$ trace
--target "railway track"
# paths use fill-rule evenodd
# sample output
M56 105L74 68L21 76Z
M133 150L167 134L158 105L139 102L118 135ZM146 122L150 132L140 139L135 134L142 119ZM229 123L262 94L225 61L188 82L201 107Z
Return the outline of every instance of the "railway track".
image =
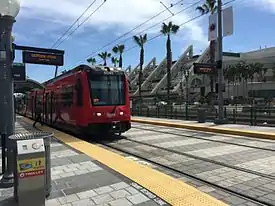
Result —
M166 148L150 144L127 138L123 137L125 138L121 138L125 141L133 142L141 145L145 145L149 147L166 151L172 153L184 156L190 158L200 160L206 162L207 162L218 165L236 170L241 171L255 175L267 178L273 180L275 180L275 176L266 174L240 167L232 165L226 163L213 160L207 158L201 157L183 152L178 151L171 149ZM116 144L117 142L115 143L110 143L112 144Z
M240 143L228 142L231 140L225 141L227 140L216 140L204 137L199 137L191 135L179 134L172 132L156 130L157 129L151 129L143 128L135 126L132 126L132 128L139 129L139 130L152 131L157 133L173 135L181 137L185 137L195 139L205 140L211 142L216 142L224 144L239 146L245 147L253 149L263 150L268 151L275 152L275 149L270 148L266 148L249 145L244 144ZM268 141L260 140L256 140L258 139L253 140L243 137L238 137L238 139L249 140L259 142L270 143L271 146L274 145L275 148L275 141L272 143ZM199 132L194 134L196 135L200 134L201 135L205 133ZM178 130L176 131L180 131L182 130ZM183 130L182 132L184 132Z
M274 204L267 201L260 200L254 197L248 195L242 192L239 192L209 181L195 175L181 170L172 166L169 166L159 162L143 156L134 152L121 147L124 144L119 144L119 139L117 142L109 143L111 142L101 141L96 141L96 144L98 144L109 149L111 149L128 155L133 156L150 163L157 166L161 167L174 172L185 177L187 177L200 182L206 185L216 189L221 190L229 194L236 196L245 200L253 203L257 205L275 206L274 205ZM257 175L262 177L274 179L275 177L271 177L267 175L244 169L245 168L233 168L236 170L241 171L245 171L248 173L253 174L257 174ZM219 165L228 166L230 166L229 165L222 163L218 163ZM207 159L199 157L198 158L200 159L206 161ZM163 149L165 148L158 148L160 147L151 146L159 149ZM149 146L150 145L146 144L140 143L140 144ZM134 141L132 142L138 143L138 141ZM124 141L129 139L127 139L123 138ZM175 152L170 150L170 152L176 153ZM192 155L192 159L193 158L196 157ZM214 162L211 160L207 160L209 161ZM164 149L168 152L169 148L168 150ZM177 154L179 154L178 151Z

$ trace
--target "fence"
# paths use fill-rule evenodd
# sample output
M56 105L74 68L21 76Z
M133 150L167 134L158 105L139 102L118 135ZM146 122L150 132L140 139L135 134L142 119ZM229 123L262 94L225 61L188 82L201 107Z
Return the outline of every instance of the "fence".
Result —
M227 119L229 123L238 124L248 124L252 126L275 126L275 107L265 106L228 106L224 108L224 114ZM198 121L198 109L202 107L197 107L193 105L183 106L173 106L171 109L166 106L158 107L157 106L144 108L139 109L138 105L133 105L131 111L133 116L140 116L160 118L177 119ZM216 108L213 109L205 108L206 112L206 121L211 122L218 117L218 109Z

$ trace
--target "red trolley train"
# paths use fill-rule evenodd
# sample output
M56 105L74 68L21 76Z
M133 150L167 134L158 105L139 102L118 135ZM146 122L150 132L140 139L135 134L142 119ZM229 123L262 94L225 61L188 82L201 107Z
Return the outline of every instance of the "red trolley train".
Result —
M103 133L123 133L131 128L131 122L130 106L128 82L125 73L119 69L102 66L93 66L81 65L55 78L45 82L45 89L41 90L34 90L29 93L27 97L26 114L28 116L34 118L35 109L40 103L43 107L43 121L47 124L63 129L92 134Z

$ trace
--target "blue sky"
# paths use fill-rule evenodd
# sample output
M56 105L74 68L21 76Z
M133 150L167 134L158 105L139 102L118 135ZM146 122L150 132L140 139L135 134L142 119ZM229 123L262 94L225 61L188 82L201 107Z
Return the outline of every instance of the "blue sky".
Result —
M65 51L65 65L59 70L70 69L79 64L84 63L88 55L95 52L103 46L147 19L155 15L165 8L157 0L107 0L104 6L96 13L71 36L57 48ZM45 1L29 0L21 0L21 9L13 30L16 44L23 45L50 48L53 44L84 10L93 0L49 0ZM275 30L273 24L275 21L275 0L236 0L226 6L233 6L234 18L234 35L224 38L224 51L241 52L255 50L265 46L270 47L274 46L274 42ZM184 50L191 44L193 44L195 54L199 54L207 47L208 43L207 39L208 19L206 15L181 27L179 33L174 36L172 40L173 58L177 59ZM146 62L155 57L159 63L165 56L165 37L161 36L145 45L145 58ZM33 65L27 64L27 76L37 81L42 82L54 76L54 66ZM135 45L130 37L170 16L170 12L166 11L161 15L146 24L125 37L100 51L111 51L111 48L127 38L131 39L125 42L126 50ZM170 19L176 24L180 24L189 20L198 15L195 6L178 15ZM139 60L139 49L135 48L124 54L124 67L130 65L135 66ZM175 13L197 1L193 0L186 0L171 9ZM153 37L158 34L161 24L147 31L149 38ZM91 9L80 19L80 23L104 0L97 0ZM16 62L21 62L21 52L16 52ZM177 0L163 0L166 5L177 2Z

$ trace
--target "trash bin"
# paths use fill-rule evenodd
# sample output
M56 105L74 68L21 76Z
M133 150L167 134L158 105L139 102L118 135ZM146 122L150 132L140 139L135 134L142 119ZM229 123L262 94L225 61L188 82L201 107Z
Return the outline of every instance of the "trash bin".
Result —
M51 164L50 149L51 137L53 137L53 133L43 132L35 132L31 133L20 133L9 136L10 146L13 154L13 158L14 168L13 167L14 175L14 182L16 187L18 179L18 177L16 171L16 167L17 167L16 163L17 153L17 146L16 142L21 140L38 139L42 139L44 140L45 152L45 163L46 167L45 184L45 194L47 198L50 194L51 190ZM14 188L15 194L16 197L17 188Z
M205 123L206 119L206 110L203 108L199 108L198 111L198 123Z

